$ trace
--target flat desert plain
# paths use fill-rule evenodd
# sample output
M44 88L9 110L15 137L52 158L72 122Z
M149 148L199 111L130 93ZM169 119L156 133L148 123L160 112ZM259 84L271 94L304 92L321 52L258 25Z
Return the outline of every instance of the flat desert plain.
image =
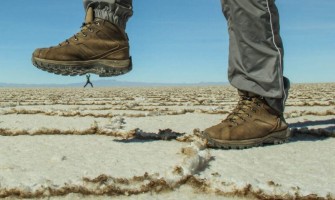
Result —
M94 88L40 88L0 88L0 198L9 199L27 198L36 199L200 199L335 199L335 83L323 84L298 84L292 85L285 113L285 117L290 125L292 136L288 143L240 150L233 149L229 150L209 149L199 136L199 132L222 121L234 107L239 98L235 89L229 86L174 87Z

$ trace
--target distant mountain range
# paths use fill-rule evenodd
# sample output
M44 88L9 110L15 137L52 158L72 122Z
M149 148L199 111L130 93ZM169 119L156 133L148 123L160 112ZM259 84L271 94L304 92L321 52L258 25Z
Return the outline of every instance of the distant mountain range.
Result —
M226 82L211 82L189 83L160 83L138 82L129 82L125 81L107 80L95 80L97 81L92 81L95 87L131 87L160 86L203 86L220 85L224 85L229 84ZM0 87L10 87L25 88L34 87L39 88L60 87L83 87L84 83L86 82L81 82L81 83L59 84L20 84L4 83L0 83Z

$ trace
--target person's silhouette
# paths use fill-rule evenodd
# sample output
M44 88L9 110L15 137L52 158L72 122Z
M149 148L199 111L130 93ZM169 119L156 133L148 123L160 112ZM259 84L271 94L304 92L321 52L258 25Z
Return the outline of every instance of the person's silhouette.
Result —
M86 83L84 87L85 88L89 83L93 89L93 85L90 80L90 75L86 75L87 82Z

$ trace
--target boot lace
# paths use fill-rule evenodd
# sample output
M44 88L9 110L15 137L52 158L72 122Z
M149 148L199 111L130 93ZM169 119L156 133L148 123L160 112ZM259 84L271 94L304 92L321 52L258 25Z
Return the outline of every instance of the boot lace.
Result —
M65 41L59 44L59 46L62 46L66 44L70 44L70 40L73 38L76 41L78 41L80 37L87 37L88 34L94 31L94 30L93 26L95 25L100 26L100 22L94 21L92 22L86 23L84 22L80 28L81 28L81 30L70 38L65 40Z
M241 120L244 122L245 122L247 118L251 118L252 117L252 113L256 113L259 108L261 105L260 97L252 97L242 96L239 101L237 105L233 110L227 117L226 119L221 122L228 122L235 125L238 125L238 121Z

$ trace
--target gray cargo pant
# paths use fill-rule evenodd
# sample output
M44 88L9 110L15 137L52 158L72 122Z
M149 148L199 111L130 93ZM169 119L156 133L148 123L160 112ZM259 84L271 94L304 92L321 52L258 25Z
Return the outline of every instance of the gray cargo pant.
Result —
M279 112L283 112L288 94L289 84L289 80L283 76L283 46L279 31L279 18L278 11L275 4L275 0L221 0L223 11L228 23L229 33L229 60L228 79L233 86L240 90L247 91L264 97L270 106ZM94 7L96 17L107 19L121 27L125 28L127 21L132 14L132 0L84 0L85 9L89 6Z

